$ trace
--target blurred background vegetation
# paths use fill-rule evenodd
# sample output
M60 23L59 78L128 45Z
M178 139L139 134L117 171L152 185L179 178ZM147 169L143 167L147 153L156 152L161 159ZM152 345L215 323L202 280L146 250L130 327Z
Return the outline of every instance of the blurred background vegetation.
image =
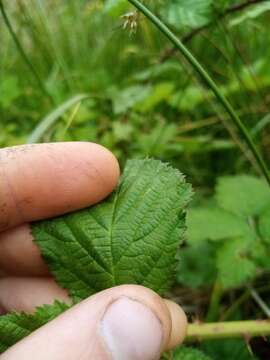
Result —
M270 271L268 250L262 246L270 243L270 226L265 209L270 201L264 182L257 177L261 175L256 163L238 132L209 89L200 80L186 62L148 21L136 13L126 0L18 0L14 1L1 1L3 15L0 22L0 147L22 144L32 139L39 124L49 125L41 141L91 141L100 143L112 150L123 165L127 158L151 156L168 161L185 173L197 192L194 204L198 207L191 211L188 219L191 229L198 228L199 235L189 231L183 259L179 266L178 283L171 296L184 304L191 319L233 319L265 317L266 313L253 298L259 288L263 291L265 301L270 300L270 292L264 283L266 274ZM227 97L249 130L268 164L270 159L270 39L269 35L270 13L270 0L144 0L175 32L216 81L220 89ZM203 348L215 359L249 359L253 357L244 341L203 344ZM240 258L245 261L238 266L238 276L226 277L234 258L237 265ZM241 199L245 206L239 208L233 201L244 187ZM257 359L270 358L257 352L266 346L266 341L255 348ZM217 242L225 238L233 239L230 245ZM210 231L206 225L217 222L219 226ZM243 173L256 176L247 178L232 176ZM227 194L231 194L231 203L224 206ZM246 250L247 246L257 249L253 255ZM132 32L131 21L137 24L137 30ZM251 226L247 230L242 222L243 218ZM260 215L262 219L258 230L255 226ZM257 197L262 206L255 210ZM7 27L7 17L12 28ZM26 56L22 57L22 48ZM243 240L246 247L243 251Z

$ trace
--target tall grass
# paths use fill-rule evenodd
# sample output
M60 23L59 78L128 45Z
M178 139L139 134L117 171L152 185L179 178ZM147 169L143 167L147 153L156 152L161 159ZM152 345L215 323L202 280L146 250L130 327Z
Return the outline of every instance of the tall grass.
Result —
M98 141L118 151L122 157L138 155L147 155L142 148L138 151L141 135L150 134L160 119L169 125L174 124L176 130L173 140L179 144L168 144L174 149L169 151L170 155L164 155L164 159L174 161L195 179L213 179L213 171L234 172L238 169L247 170L249 166L244 157L237 151L237 156L230 150L219 150L219 145L213 145L217 161L214 163L204 147L200 145L201 138L209 137L209 142L221 139L230 142L220 123L221 118L227 119L225 112L206 88L201 86L187 68L186 61L182 58L172 58L163 64L159 64L159 60L168 46L167 40L145 19L141 18L138 31L133 37L121 28L121 17L108 15L102 6L103 1L94 0L90 2L81 0L56 1L22 0L14 2L1 0L18 40L57 107L79 93L88 93L96 95L104 100L97 100L94 107L96 132L95 139L84 134L83 139ZM194 38L189 46L202 63L217 80L222 91L228 98L249 128L255 127L258 121L267 115L267 82L270 83L270 75L264 62L270 54L270 41L262 26L261 33L253 31L247 23L235 28L228 28L227 33L216 27ZM54 109L37 86L32 74L26 70L25 63L2 21L0 27L1 36L0 83L9 77L17 78L20 96L6 108L1 108L1 94L0 101L1 123L0 121L0 142L1 146L24 141L41 120ZM129 111L125 114L115 114L113 107L114 100L125 88L135 85L145 85L156 86L160 82L169 82L174 85L175 94L155 108L145 114L138 111ZM134 129L131 144L115 144L113 137L113 125L115 121L125 124L127 121ZM261 94L245 71L246 65L253 66ZM242 46L240 50L247 64L240 59L229 40L233 40ZM182 145L180 136L182 127L193 129L184 140L188 145ZM89 106L87 101L78 111L79 120L71 126L85 127L80 119L81 113ZM208 124L208 118L214 118L213 125L196 129L196 122ZM265 127L256 136L256 140L260 143ZM236 74L242 75L244 86L240 86ZM217 160L221 155L226 158L224 166ZM64 139L72 140L73 133L69 131ZM203 159L206 163L204 170L200 165ZM154 67L162 75L155 75ZM231 168L226 167L226 161L230 162ZM80 135L74 135L74 139L78 139ZM82 129L78 129L78 134L82 133ZM267 157L267 148L263 148ZM184 33L178 32L179 38ZM182 101L189 105L182 106ZM54 131L50 138L54 139ZM261 22L267 23L267 18ZM226 40L229 45L225 47Z

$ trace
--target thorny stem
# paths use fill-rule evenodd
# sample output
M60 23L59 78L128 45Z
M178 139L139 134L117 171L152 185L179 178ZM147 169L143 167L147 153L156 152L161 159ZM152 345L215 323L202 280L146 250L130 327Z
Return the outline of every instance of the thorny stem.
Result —
M199 341L215 339L219 339L241 337L249 338L257 336L265 336L270 335L270 320L253 320L251 321L244 321L222 322L216 323L194 324L190 324L187 331L186 342Z
M54 104L54 100L50 94L49 94L44 85L41 78L26 54L14 30L6 12L5 9L4 5L2 0L0 0L0 12L2 15L5 24L19 52L25 63L29 69L32 73L38 85L45 96L49 99L52 104Z
M181 53L197 72L208 86L211 88L216 97L230 116L233 121L242 135L245 139L257 162L269 185L270 185L270 175L266 165L247 129L238 116L229 102L226 98L220 91L218 87L214 81L193 55L171 30L156 16L144 5L138 0L127 0L132 4L148 18L174 45Z

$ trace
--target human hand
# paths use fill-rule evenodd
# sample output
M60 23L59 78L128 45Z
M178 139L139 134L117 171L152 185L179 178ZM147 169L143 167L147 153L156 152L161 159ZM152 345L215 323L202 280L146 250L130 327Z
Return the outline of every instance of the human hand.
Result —
M119 169L117 161L111 153L98 144L82 143L62 143L19 146L0 150L0 272L3 272L0 281L0 312L19 311L32 312L36 306L52 302L56 299L69 302L68 294L55 283L40 255L39 250L33 242L28 222L51 217L85 207L100 201L108 195L116 185L119 177ZM162 299L152 291L143 287L134 285L123 285L103 291L85 300L22 340L0 356L1 360L35 359L44 360L89 360L150 360L159 359L161 352L175 346L183 340L186 329L186 318L183 312L176 304Z

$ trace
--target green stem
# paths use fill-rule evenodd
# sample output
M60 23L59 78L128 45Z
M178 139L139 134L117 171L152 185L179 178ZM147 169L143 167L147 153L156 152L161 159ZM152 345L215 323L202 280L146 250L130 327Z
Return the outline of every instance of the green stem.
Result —
M267 181L270 186L270 175L266 165L263 159L251 137L247 129L238 116L229 102L226 98L221 92L216 84L206 71L188 49L168 27L156 16L144 5L138 0L127 0L132 4L148 18L175 46L182 54L198 73L205 82L212 90L216 97L230 116L233 121L245 139Z
M38 85L45 96L49 99L52 104L54 104L54 100L51 95L50 95L46 89L44 84L43 84L42 80L29 59L24 50L14 30L6 12L5 9L4 5L2 0L0 0L0 11L4 20L6 26L18 50L25 63L28 67L29 69L32 73Z
M196 324L192 324L188 325L186 340L187 342L208 340L215 339L219 339L241 337L248 337L265 336L270 335L270 320L255 320L253 321L244 321L224 322L214 323Z

